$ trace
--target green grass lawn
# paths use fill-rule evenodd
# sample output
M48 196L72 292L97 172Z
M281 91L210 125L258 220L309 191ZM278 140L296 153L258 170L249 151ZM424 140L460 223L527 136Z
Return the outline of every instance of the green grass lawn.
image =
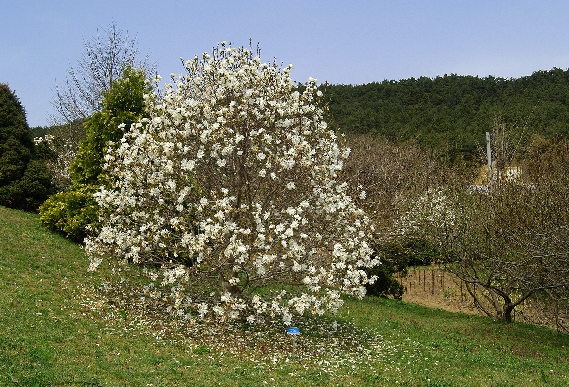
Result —
M294 343L278 322L267 326L251 326L242 324L220 325L210 322L170 315L143 294L142 287L144 279L136 269L112 272L108 267L93 273L87 272L88 260L80 247L42 228L37 216L0 207L0 386L337 386L565 386L569 385L569 337L545 329L516 323L508 325L477 316L450 313L401 302L370 297L360 301L346 297L346 304L337 317L305 318L295 321L301 332Z

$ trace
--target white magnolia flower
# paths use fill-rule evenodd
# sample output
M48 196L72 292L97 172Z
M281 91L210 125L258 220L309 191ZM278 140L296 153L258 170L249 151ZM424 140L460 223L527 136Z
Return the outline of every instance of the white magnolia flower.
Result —
M181 164L181 168L186 171L191 171L194 169L195 165L195 161L193 160L188 160L184 159Z

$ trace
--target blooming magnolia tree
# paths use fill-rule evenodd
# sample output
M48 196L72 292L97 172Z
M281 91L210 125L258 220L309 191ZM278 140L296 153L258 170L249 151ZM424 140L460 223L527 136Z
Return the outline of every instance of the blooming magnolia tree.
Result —
M146 96L150 117L132 125L117 147L109 147L104 168L112 183L101 188L96 197L103 211L101 233L85 242L91 260L91 269L95 269L106 256L114 256L136 263L163 267L162 285L174 284L169 295L181 315L189 306L203 315L211 313L223 319L245 318L252 323L263 315L279 315L289 323L293 313L336 311L341 304L341 292L363 297L368 279L363 269L379 263L371 257L367 240L372 228L367 217L346 193L346 185L336 180L350 149L342 149L322 118L323 110L316 105L321 94L316 87L316 80L310 79L301 93L290 77L291 67L263 63L250 49L230 47L223 43L212 52L185 62L186 75L172 76L173 84L167 84L162 98L154 94ZM188 290L197 285L214 290L215 297L207 302L198 302L188 296Z

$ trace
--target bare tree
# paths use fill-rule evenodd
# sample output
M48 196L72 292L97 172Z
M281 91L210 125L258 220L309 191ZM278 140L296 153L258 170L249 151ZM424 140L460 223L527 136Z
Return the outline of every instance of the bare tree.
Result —
M513 321L513 311L530 301L541 306L555 305L555 316L565 315L569 289L569 146L566 141L553 145L544 152L534 153L531 158L517 161L523 166L523 177L506 179L499 173L493 188L483 193L464 190L465 182L458 180L442 189L437 212L431 210L434 206L427 207L428 211L417 206L417 211L406 214L407 224L420 225L411 229L438 242L447 259L447 268L465 282L468 290L480 310L489 316L508 322ZM505 161L514 160L503 156L506 152L500 151L498 159ZM504 172L508 166L504 164L500 167Z
M508 322L513 320L514 312L529 304L536 305L542 311L553 315L558 328L566 330L569 320L561 321L569 315L569 144L566 140L547 144L541 139L522 152L520 140L514 138L514 129L498 117L494 122L492 141L492 181L487 190L466 189L469 181L462 172L448 169L446 182L436 189L427 191L416 200L400 215L396 230L405 237L416 236L436 243L445 257L447 270L455 274L464 282L477 307L488 316Z
M148 76L155 70L155 66L148 63L148 54L143 60L139 60L139 53L137 39L129 39L128 32L123 32L113 21L107 29L100 28L104 36L99 35L92 40L84 40L84 51L76 66L68 69L68 77L63 85L55 86L55 96L51 102L57 113L52 119L54 124L71 123L77 120L84 120L94 112L100 111L102 93L110 88L113 82L118 79L124 66L128 65L133 68L142 68Z
M139 54L137 40L129 38L128 33L124 32L113 21L106 30L101 28L102 33L91 40L84 40L84 51L76 66L69 69L67 79L63 85L56 85L54 91L54 97L51 102L57 113L50 118L52 127L49 139L50 145L56 156L49 164L58 191L66 191L70 186L69 165L76 156L81 140L85 137L84 121L94 113L101 110L101 103L104 92L109 90L112 84L119 79L125 66L142 69L148 77L155 71L155 65L149 63L147 54L141 61ZM37 139L43 141L47 139Z
M539 181L539 188L535 189L510 182L503 182L488 195L480 194L458 194L453 205L460 214L452 229L438 234L449 259L448 268L464 281L477 306L487 315L510 322L515 308L532 298L565 294L569 288L569 230L567 226L568 190L555 181Z
M85 136L84 121L79 119L69 123L65 123L58 125L54 125L49 128L50 134L40 137L36 137L34 140L36 144L45 143L51 151L52 155L46 160L46 164L51 171L52 179L52 184L57 192L68 191L71 185L71 178L69 169L72 162L78 153L79 145Z
M395 219L403 198L415 197L417 194L425 191L439 180L440 167L432 153L409 144L397 145L373 135L353 135L345 139L351 150L350 155L345 163L342 178L349 183L350 194L359 205L366 210L378 229L388 225Z
M396 144L374 135L365 134L348 136L345 141L351 150L349 157L345 160L341 178L348 183L348 191L359 207L367 211L374 224L375 230L372 248L376 256L380 257L382 264L368 270L368 274L377 276L375 283L366 285L368 294L401 298L405 289L395 277L395 273L405 276L407 272L407 267L413 259L420 256L427 259L432 257L433 252L422 240L413 237L401 238L393 224L397 222L399 213L410 203L414 203L416 198L431 187L436 186L441 171L439 163L432 152L422 150L411 144Z

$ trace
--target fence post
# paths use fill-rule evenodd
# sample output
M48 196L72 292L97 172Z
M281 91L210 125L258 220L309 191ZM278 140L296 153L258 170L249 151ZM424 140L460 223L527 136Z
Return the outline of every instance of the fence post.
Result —
M432 295L434 295L435 279L435 273L434 264L431 270L432 276L432 287L431 291Z

